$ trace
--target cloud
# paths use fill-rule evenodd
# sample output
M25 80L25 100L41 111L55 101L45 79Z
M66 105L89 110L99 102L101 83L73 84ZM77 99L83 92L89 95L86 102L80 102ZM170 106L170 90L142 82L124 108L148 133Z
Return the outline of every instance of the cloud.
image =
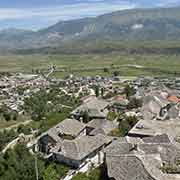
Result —
M156 5L156 6L161 7L165 7L176 6L180 5L180 0L159 0L159 1Z
M48 26L57 22L57 21L75 19L87 17L92 17L106 13L109 13L114 11L127 9L131 9L139 7L164 7L173 5L180 4L180 0L121 0L28 0L30 1L22 0L14 0L10 3L6 0L0 0L0 29L8 27L25 28L29 28L38 29L42 27Z
M106 2L102 0L90 0L95 2L93 3L88 3L88 1L87 1L83 3L72 4L66 5L52 6L41 8L25 8L21 9L15 8L0 8L0 20L27 19L38 18L52 20L65 20L79 18L87 16L95 16L104 13L106 13L118 10L126 9L130 9L135 7L135 4L133 4L123 1L119 1L121 2L114 1L114 3Z

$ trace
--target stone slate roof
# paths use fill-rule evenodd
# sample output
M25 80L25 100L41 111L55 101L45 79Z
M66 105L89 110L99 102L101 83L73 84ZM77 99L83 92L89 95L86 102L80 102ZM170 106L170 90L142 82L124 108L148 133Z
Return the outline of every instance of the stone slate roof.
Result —
M160 107L164 107L168 105L169 103L169 101L163 97L161 97L163 96L157 93L152 93L151 95L145 96L143 100L143 104L147 104L152 101L156 102Z
M104 119L94 119L90 121L87 125L87 127L90 127L95 129L93 132L95 131L96 133L97 129L98 129L103 132L105 133L103 134L108 134L110 132L114 129L116 128L116 124L114 122Z
M106 113L99 111L101 110L95 109L87 109L87 110L89 117L93 117L96 118L101 117L106 118Z
M145 96L143 100L143 105L141 111L144 118L144 119L149 120L153 119L157 116L159 115L160 111L163 107L166 107L169 103L169 101L161 96L161 95L156 94L152 94L152 95Z
M104 110L109 104L110 103L104 100L102 100L95 98L97 99L92 99L92 100L85 103L80 106L74 110L73 110L71 114L73 115L77 115L78 114L82 111L87 111L89 112L89 116L92 116L95 117L93 116L97 117L95 116L99 117L103 116L104 118L105 114L101 111Z
M125 137L127 142L133 144L139 144L143 143L143 140L141 138L135 137L127 136Z
M74 119L65 119L54 127L49 130L48 130L47 134L53 138L57 143L59 139L59 134L66 135L70 135L74 137L75 137L85 128L85 124L82 123Z
M124 141L120 141L119 140L112 142L106 149L106 161L108 173L109 178L113 178L116 180L154 180L148 172L147 172L142 163L136 156L134 151L134 147L133 144L129 143L125 143Z
M178 107L177 106L173 106L168 109L167 119L175 119L179 117L179 113L180 111Z
M94 136L98 134L104 134L105 135L106 134L104 130L101 128L95 128L97 129L93 129L89 134L90 136Z
M114 178L116 180L154 180L148 172L147 172L142 163L136 156L107 156L107 159L106 164L107 162L108 175L110 178Z
M170 144L140 144L138 147L140 151L145 153L146 154L160 154L160 156L163 162L170 163L176 162L174 161L180 157L180 149L179 149L175 146L174 145L169 143Z
M142 116L143 114L143 119L150 120L154 119L158 114L159 116L159 113L161 109L161 108L157 103L152 101L153 102L149 102L148 104L143 105L142 109L141 110Z
M136 137L145 136L151 136L153 137L158 135L167 134L171 142L175 140L173 139L178 136L180 133L180 121L178 120L168 120L164 121L152 120L140 120L129 132L129 136L134 135L136 135Z
M143 143L139 144L125 143L121 141L117 140L112 143L106 149L106 161L108 173L109 178L113 178L116 180L177 180L180 176L176 175L171 175L165 174L158 168L161 166L162 162L173 163L176 159L180 157L180 152L178 148L172 144L168 143L164 144L159 144Z
M115 155L119 154L117 155L130 154L134 154L133 151L130 151L133 149L133 145L130 143L129 143L122 141L116 140L118 141L113 141L110 146L107 147L106 150L107 155Z
M158 135L153 137L148 137L142 138L142 141L145 143L170 143L170 140L167 134L160 134L162 135Z
M105 136L101 134L99 134L95 136L84 136L77 138L76 139L71 141L69 140L64 140L61 147L61 151L57 152L53 152L55 153L63 155L65 157L75 160L81 160L83 159L90 154L104 145L105 145L109 144L112 140L112 138L110 137Z

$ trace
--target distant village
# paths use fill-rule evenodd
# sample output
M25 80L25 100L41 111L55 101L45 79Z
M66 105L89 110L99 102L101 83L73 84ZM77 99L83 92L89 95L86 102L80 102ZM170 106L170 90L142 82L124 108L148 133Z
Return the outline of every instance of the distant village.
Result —
M118 76L106 77L99 76L91 77L78 77L71 75L63 79L55 78L41 74L33 74L14 73L0 75L0 108L3 115L3 110L16 117L27 113L26 101L35 94L42 91L50 92L55 87L58 94L53 101L48 101L48 104L53 104L57 97L61 101L53 105L53 108L59 106L69 108L69 104L59 98L66 96L72 99L78 99L78 103L73 103L73 108L64 120L44 132L35 134L27 142L27 147L32 154L38 154L43 158L55 162L65 164L71 169L61 180L70 180L79 173L87 173L93 169L103 165L109 179L112 180L180 180L180 78L176 78L136 77L131 78ZM4 118L8 120L7 114L4 114Z

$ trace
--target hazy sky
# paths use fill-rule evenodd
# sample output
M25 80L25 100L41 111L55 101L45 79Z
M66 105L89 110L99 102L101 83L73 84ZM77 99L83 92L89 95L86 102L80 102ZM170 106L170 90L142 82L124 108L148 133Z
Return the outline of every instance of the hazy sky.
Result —
M110 12L119 10L136 8L143 7L164 7L169 6L180 5L180 0L0 0L0 29L7 28L14 28L33 29L37 29L41 28L46 27L57 22L61 20L65 20L81 18L86 17L91 17Z

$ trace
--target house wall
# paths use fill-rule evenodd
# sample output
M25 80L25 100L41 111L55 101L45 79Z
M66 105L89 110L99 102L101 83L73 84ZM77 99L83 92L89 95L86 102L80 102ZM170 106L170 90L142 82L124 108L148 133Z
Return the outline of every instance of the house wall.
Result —
M38 143L39 151L45 153L47 153L48 155L50 148L51 145L55 145L55 142L52 138L47 135L44 136L40 139L39 139Z
M94 128L90 127L86 127L86 131L88 136L93 129L94 131Z
M77 137L86 136L87 135L87 131L85 127L79 134Z
M153 137L152 135L142 134L128 133L128 136L136 138L140 138Z
M94 156L90 158L89 157L89 161L91 161L91 162L94 166L98 166L98 165L103 163L104 159L104 152L102 151L100 151L96 153L95 156Z
M53 154L55 160L61 163L63 163L75 168L79 168L81 166L82 162L80 161L75 160L62 156L64 155L58 154Z
M61 163L64 163L70 166L77 168L79 168L83 166L88 162L90 162L96 166L103 163L104 159L104 154L103 149L102 147L97 150L93 152L83 159L81 160L74 160L66 157L61 154L54 154L54 160L55 160Z

